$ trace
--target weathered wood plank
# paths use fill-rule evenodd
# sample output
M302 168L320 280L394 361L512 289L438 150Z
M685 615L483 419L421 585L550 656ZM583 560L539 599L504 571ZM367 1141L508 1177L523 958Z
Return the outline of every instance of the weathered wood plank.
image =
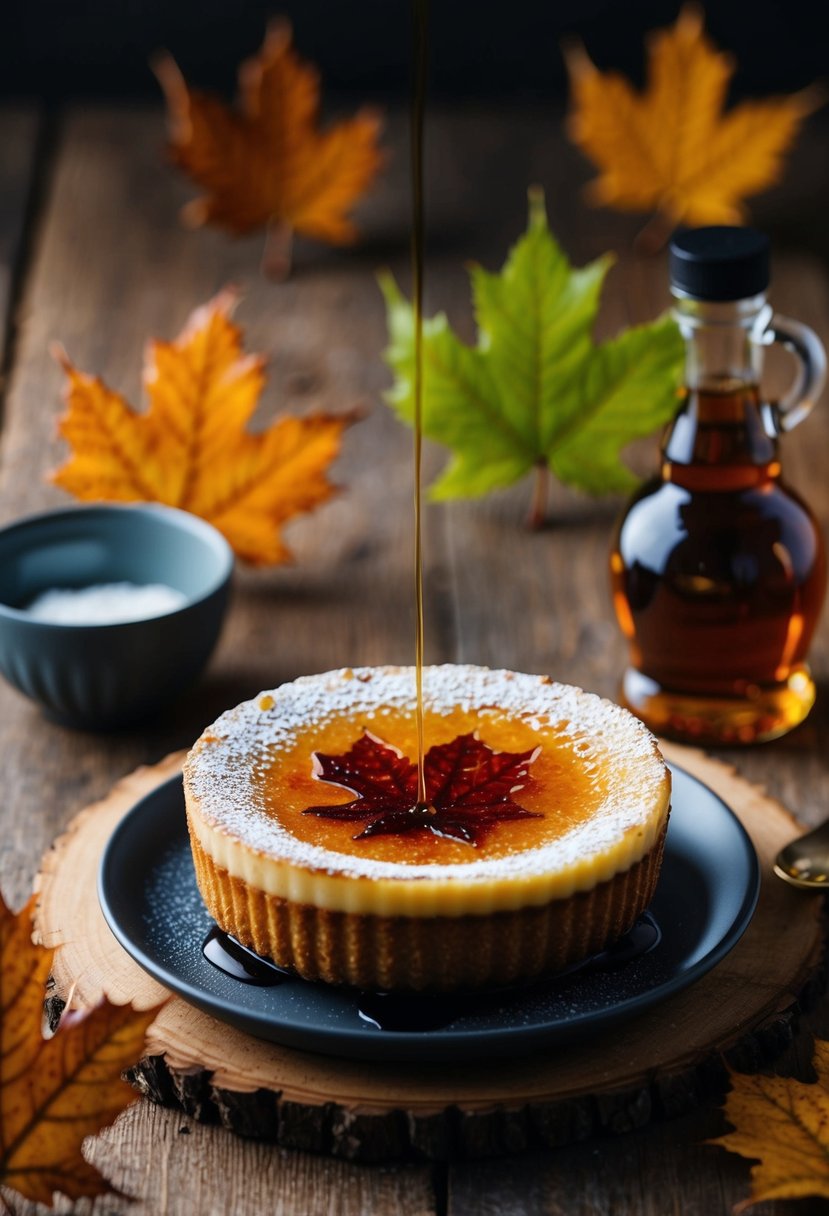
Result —
M13 325L12 310L17 276L21 270L28 223L33 217L29 213L35 178L39 137L42 129L42 118L35 106L3 107L0 111L0 367L5 368ZM0 380L0 400L4 386Z
M717 1112L699 1111L671 1123L611 1140L597 1140L550 1153L525 1155L501 1161L453 1166L449 1175L448 1216L617 1216L725 1216L748 1194L748 1163L704 1141L727 1130ZM767 1202L750 1209L757 1216L821 1216L826 1210L823 1199Z
M508 1161L456 1166L450 1171L446 1216L496 1216L641 1216L724 1216L748 1194L748 1162L704 1142L728 1130L719 1108L697 1109L670 1122L613 1139L599 1139L550 1153L526 1154ZM811 1054L811 1035L829 1036L829 1013L825 999L803 1018L803 1032L778 1063L778 1072L805 1076ZM768 1202L751 1209L759 1216L822 1216L826 1209L823 1199Z
M409 1216L432 1216L434 1209L429 1172L417 1166L391 1170L351 1165L242 1139L216 1127L205 1126L179 1113L174 1115L144 1102L128 1109L111 1128L90 1143L89 1157L116 1186L139 1198L132 1204L117 1196L103 1197L92 1204L86 1199L73 1204L60 1197L52 1210L58 1216L110 1216L123 1212L135 1216L256 1216L275 1212L289 1216L376 1216L382 1213L400 1213ZM10 1196L13 1216L46 1216L49 1208L20 1202Z

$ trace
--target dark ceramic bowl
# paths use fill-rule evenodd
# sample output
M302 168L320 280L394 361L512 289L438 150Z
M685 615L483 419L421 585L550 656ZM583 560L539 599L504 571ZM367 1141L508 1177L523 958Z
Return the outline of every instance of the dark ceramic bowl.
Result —
M0 671L13 686L40 704L47 713L68 725L97 730L117 727L147 719L188 687L202 671L218 639L229 597L234 555L224 538L210 524L180 510L143 504L93 506L64 509L26 518L0 530ZM70 624L42 621L25 610L39 593L54 588L74 588L116 582L167 584L187 597L183 607L146 619L113 624Z

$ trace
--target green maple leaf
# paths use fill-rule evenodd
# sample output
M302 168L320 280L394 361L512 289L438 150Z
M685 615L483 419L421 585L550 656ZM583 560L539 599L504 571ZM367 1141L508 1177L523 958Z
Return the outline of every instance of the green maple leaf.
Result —
M613 258L607 254L584 268L574 269L549 229L542 191L531 190L528 228L510 253L500 274L490 274L477 265L469 270L479 339L473 348L456 337L443 313L423 321L423 434L451 449L451 461L430 489L433 498L475 497L513 484L535 468L548 468L564 483L594 494L632 489L637 480L620 459L621 450L633 439L652 433L675 413L683 360L683 344L676 325L668 314L649 324L628 329L612 340L597 345L591 338L602 287ZM396 379L385 399L407 423L413 422L414 311L388 273L379 281L386 301L390 342L384 355Z

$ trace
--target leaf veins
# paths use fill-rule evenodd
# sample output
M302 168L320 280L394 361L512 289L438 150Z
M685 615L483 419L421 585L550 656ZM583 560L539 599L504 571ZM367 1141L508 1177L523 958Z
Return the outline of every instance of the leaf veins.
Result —
M59 346L54 349L66 375L66 411L58 427L73 451L69 459L51 476L54 483L83 501L154 501L198 514L220 530L239 556L252 564L278 564L292 557L282 537L282 526L296 514L314 509L337 492L326 471L339 452L343 431L359 417L355 410L338 414L282 415L268 429L254 434L247 429L265 383L265 358L244 353L241 329L230 319L236 295L228 289L194 312L177 340L148 344L143 380L150 407L141 414L98 378L78 370Z
M592 336L604 280L613 260L607 255L582 268L573 267L549 227L542 192L530 190L529 223L498 274L474 265L470 273L479 340L470 347L455 334L443 312L425 321L423 337L423 434L451 449L450 461L431 488L433 498L477 497L513 484L534 471L548 470L564 483L593 494L632 490L637 481L620 457L627 444L664 424L675 413L683 362L683 343L675 322L666 315L649 324L633 327L600 344ZM389 344L384 356L396 379L385 400L410 425L414 415L414 321L412 307L389 274L379 280L386 300Z
M590 185L588 195L592 202L624 211L656 211L660 220L642 233L642 244L657 248L676 225L741 224L747 216L743 200L779 181L785 156L806 117L822 102L818 89L811 88L790 96L746 101L726 111L726 95L736 67L731 57L718 50L706 36L701 9L696 4L683 5L674 28L655 31L649 39L646 86L640 93L618 72L599 72L580 45L573 45L564 53L570 75L572 108L568 126L573 140L599 169L599 175Z
M530 768L541 748L515 753L493 750L473 733L461 734L451 742L431 747L424 758L427 806L417 805L418 766L390 745L367 732L343 755L314 754L314 773L320 780L346 788L358 796L350 804L313 806L303 813L336 820L365 822L365 826L353 839L421 831L476 846L491 828L502 821L543 817L520 806L512 797L527 784Z
M206 193L186 206L183 219L192 226L214 224L240 235L267 225L269 236L264 265L271 277L282 278L289 272L291 235L294 231L330 244L351 244L358 235L349 213L373 180L384 158L378 144L381 120L369 109L322 129L318 123L320 84L318 71L295 55L289 23L282 20L271 25L260 52L240 67L238 105L230 109L219 98L188 87L171 57L163 55L153 64L167 99L171 129L170 156Z
M55 1035L46 1041L41 1032L45 983L51 964L51 952L32 943L31 902L15 917L0 898L0 1181L31 1200L51 1205L55 1190L74 1198L104 1194L111 1189L101 1174L81 1154L82 1141L110 1123L136 1096L121 1078L122 1071L142 1057L146 1030L159 1010L137 1012L129 1006L117 1006L104 1002L91 1010L65 1013Z
M732 1073L731 1088L725 1103L725 1115L734 1130L709 1142L757 1162L751 1169L750 1196L735 1206L735 1213L742 1212L759 1202L813 1196L829 1197L829 1042L815 1040L813 1062L817 1078L815 1083L808 1084L789 1077Z

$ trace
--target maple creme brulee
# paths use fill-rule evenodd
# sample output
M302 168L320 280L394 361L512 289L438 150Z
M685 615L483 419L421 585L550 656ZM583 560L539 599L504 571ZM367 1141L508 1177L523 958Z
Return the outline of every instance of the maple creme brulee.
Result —
M601 698L544 677L448 664L424 669L426 805L418 805L414 670L395 667L347 669L298 679L224 713L198 740L186 759L184 778L188 822L199 890L218 926L258 953L307 979L384 989L447 989L513 983L563 968L602 949L626 932L649 904L657 881L669 811L670 776L650 732L628 712Z

